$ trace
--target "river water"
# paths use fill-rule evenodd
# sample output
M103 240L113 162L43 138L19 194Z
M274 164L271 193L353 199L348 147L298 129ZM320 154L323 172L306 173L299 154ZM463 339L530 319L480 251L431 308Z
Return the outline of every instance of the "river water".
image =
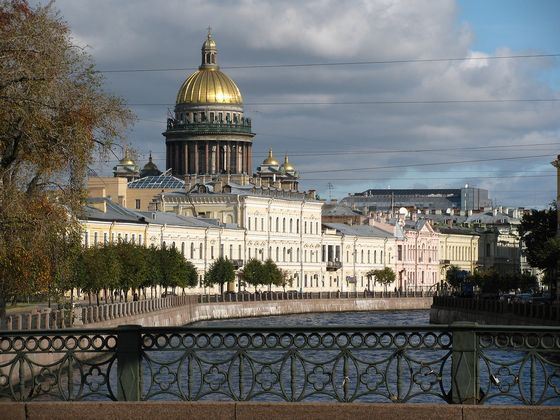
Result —
M207 321L202 321L191 324L188 326L204 327L208 326L221 327L233 326L238 327L311 327L334 326L353 326L368 327L379 326L424 325L429 324L429 310L410 310L408 311L387 311L363 312L319 313L301 314L235 319Z

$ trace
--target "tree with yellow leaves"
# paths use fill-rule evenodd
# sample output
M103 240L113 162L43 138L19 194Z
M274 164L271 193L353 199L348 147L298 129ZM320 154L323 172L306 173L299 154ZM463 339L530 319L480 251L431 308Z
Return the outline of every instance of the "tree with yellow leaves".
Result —
M48 291L58 277L71 275L71 270L62 270L67 246L75 246L75 241L66 240L80 234L77 220L85 197L84 182L88 166L97 152L106 152L113 142L118 139L132 118L120 99L103 92L101 74L95 71L91 58L83 49L73 44L70 29L50 3L46 6L32 6L25 0L0 0L0 318L4 317L6 301L22 295Z

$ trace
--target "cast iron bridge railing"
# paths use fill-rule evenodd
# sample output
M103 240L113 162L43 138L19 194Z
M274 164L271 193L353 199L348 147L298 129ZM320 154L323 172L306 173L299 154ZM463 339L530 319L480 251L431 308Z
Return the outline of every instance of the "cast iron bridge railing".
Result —
M90 330L30 331L24 334L11 332L0 335L0 399L21 401L42 400L153 400L157 399L262 401L427 402L481 404L488 403L539 404L560 405L560 327L515 327L454 324L450 326L361 327L283 328L145 328L138 326L123 326L116 329Z

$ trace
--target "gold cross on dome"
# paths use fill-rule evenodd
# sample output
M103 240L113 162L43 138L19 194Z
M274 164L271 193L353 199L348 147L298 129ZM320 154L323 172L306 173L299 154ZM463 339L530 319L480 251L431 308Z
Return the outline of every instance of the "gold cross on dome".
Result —
M207 29L208 33L208 37L211 37L212 33L211 35L211 30L212 30L211 26L208 26Z

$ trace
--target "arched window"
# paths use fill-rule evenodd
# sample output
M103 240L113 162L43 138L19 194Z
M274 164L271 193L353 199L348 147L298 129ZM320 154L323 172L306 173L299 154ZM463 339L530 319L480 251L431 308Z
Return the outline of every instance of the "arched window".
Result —
M292 233L293 231L293 221L290 217L289 224L289 232Z
M185 244L186 243L182 242L181 247L181 252L183 257L185 257Z
M278 232L279 232L279 219L280 218L276 217L275 224L275 231Z
M378 263L377 262L377 252L378 251L374 250L374 264Z
M279 247L276 247L276 261L279 261Z
M304 234L307 234L307 222L304 222Z
M286 261L286 249L284 246L283 250L283 254L282 261Z
M296 233L299 233L300 227L300 222L298 218L296 221Z
M283 224L282 222L283 226L283 230L282 230L285 234L286 230L286 220L287 219L283 218Z
M194 243L191 243L190 248L190 258L193 259L194 259Z

